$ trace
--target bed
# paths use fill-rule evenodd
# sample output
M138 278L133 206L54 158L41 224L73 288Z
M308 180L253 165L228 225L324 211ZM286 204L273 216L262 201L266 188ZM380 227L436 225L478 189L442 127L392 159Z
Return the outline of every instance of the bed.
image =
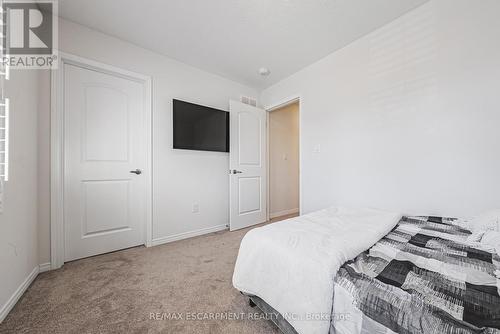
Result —
M477 242L470 241L471 232L457 224L455 219L432 217L406 217L374 210L355 210L332 208L306 216L257 229L242 241L233 279L234 286L247 295L265 312L281 316L270 318L279 320L278 326L286 333L500 333L500 312L499 281L500 259L497 253Z

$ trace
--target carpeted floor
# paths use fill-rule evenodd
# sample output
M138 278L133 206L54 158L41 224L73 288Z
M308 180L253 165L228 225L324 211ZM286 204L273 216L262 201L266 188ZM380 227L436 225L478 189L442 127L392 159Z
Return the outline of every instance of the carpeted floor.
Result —
M220 232L150 248L140 247L80 260L65 264L61 269L40 274L5 320L0 326L0 333L79 333L267 333L279 332L269 320L259 319L258 309L249 308L247 299L232 287L231 279L240 242L247 230L232 232ZM228 319L205 319L222 315Z

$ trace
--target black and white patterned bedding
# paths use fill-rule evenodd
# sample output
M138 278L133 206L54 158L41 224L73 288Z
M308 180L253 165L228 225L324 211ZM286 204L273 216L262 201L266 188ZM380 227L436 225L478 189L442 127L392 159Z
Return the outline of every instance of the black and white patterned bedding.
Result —
M369 250L343 266L334 279L334 295L332 312L331 333L437 333L454 334L477 333L500 333L500 310L499 281L500 258L496 253L492 253L475 243L468 242L467 238L471 232L459 227L454 219L434 217L403 217L395 228Z

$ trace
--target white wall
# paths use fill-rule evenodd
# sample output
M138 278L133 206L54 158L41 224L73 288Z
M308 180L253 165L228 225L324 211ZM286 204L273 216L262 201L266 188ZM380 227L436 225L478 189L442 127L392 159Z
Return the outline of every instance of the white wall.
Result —
M302 202L305 212L332 205L373 206L409 213L460 216L470 215L491 207L498 207L500 202L500 130L500 39L500 0L435 0L425 4L388 25L360 39L262 92L261 97L264 105L272 105L294 95L301 94ZM314 153L314 148L320 148L320 153Z
M295 95L301 94L302 203L305 213L332 204L377 206L411 213L457 215L468 215L499 204L500 195L495 190L500 184L497 172L500 162L498 145L500 134L496 127L500 120L498 87L500 82L500 45L496 42L500 31L500 24L496 18L500 3L495 0L434 0L411 12L392 23L357 41L262 92L261 99L264 105L273 105ZM225 224L228 220L227 154L221 153L177 151L171 150L171 99L175 97L227 110L228 100L242 94L256 96L255 90L194 68L76 24L63 20L60 24L60 48L64 51L152 76L154 101L154 238L160 238ZM40 166L39 173L40 263L49 262L50 237L48 202L49 163L46 153L49 149L49 106L47 100L40 105L42 117L39 130ZM41 91L48 91L49 77L45 72L41 77ZM191 214L193 202L199 203L200 214ZM312 153L319 144L320 153Z
M189 66L123 41L65 20L60 20L59 29L59 46L62 51L95 60L125 69L152 76L153 82L153 175L154 181L153 204L153 238L163 238L228 224L229 215L228 200L228 153L172 150L172 99L176 98L217 108L227 110L230 99L239 99L239 95L257 96L258 92L251 88ZM42 233L40 249L46 254L41 254L41 262L47 262L50 256L47 252L50 243L49 222L46 213L41 228ZM45 131L41 131L40 145L47 147L49 139ZM192 210L193 203L199 203L199 214L193 214ZM47 160L46 160L43 174L41 178L48 178ZM47 76L44 85L49 85Z
M50 264L50 251L51 247L50 242L50 178L50 126L51 122L50 113L51 108L50 101L51 97L50 76L50 70L38 70L39 74L38 99L39 103L38 132L38 239L39 263L45 265Z
M299 103L297 102L273 111L269 113L269 175L270 217L273 218L297 212L299 211Z
M5 184L3 213L0 213L0 322L5 314L3 309L9 300L20 286L34 270L38 270L38 256L37 201L37 115L38 75L36 71L21 70L11 72L11 79L6 84L6 96L10 98L10 158L9 179Z

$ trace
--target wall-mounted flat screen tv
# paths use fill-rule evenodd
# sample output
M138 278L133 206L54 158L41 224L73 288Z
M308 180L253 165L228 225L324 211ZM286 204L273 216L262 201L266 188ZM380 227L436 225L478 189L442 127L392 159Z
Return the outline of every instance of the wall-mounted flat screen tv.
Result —
M229 152L229 113L224 111L191 103L174 99L173 102L173 148L177 149L209 151Z

